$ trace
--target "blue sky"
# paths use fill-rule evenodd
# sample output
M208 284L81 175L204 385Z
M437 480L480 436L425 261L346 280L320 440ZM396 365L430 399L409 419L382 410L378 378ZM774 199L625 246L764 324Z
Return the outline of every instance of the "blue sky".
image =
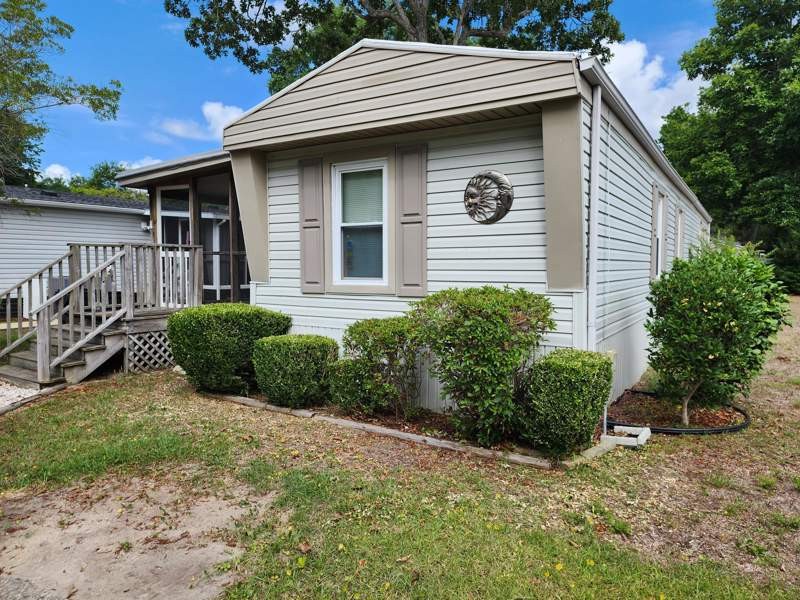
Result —
M200 49L190 48L183 38L182 22L165 14L162 0L50 0L48 11L76 27L73 37L65 43L65 54L52 57L51 63L56 73L99 84L118 78L124 87L118 120L110 122L97 122L86 108L70 107L51 110L42 115L51 128L45 140L41 168L49 175L87 174L90 166L102 160L114 160L137 166L219 147L219 133L225 122L267 97L266 76L252 74L233 59L209 60ZM675 105L694 100L698 84L682 77L676 62L682 52L703 36L714 21L712 0L662 0L656 3L639 0L615 0L611 9L621 22L627 41L617 48L609 71L651 131L657 131L659 117Z

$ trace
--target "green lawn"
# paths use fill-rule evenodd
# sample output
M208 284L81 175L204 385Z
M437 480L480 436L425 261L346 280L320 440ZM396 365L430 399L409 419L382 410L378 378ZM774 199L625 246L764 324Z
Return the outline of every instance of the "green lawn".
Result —
M643 453L619 451L594 464L563 475L473 459L344 430L318 422L267 413L198 396L173 373L120 377L65 392L0 419L0 490L55 488L108 475L157 477L165 471L182 471L205 486L219 487L232 478L248 483L254 495L277 492L277 500L267 514L254 515L235 524L233 536L244 552L218 569L234 571L237 582L225 592L227 598L615 598L630 594L637 598L723 598L794 597L776 568L757 581L736 573L734 564L705 559L685 560L668 553L646 554L628 542L642 532L641 514L628 506L639 500L634 483L672 454L686 451L686 441L667 440ZM754 524L741 551L760 562L772 554ZM796 515L771 512L766 526L777 535L796 535ZM766 478L754 478L751 488L764 496L796 485L780 471L766 487ZM734 484L724 477L713 477L701 485L716 492Z
M226 493L245 485L241 505L254 498L276 497L268 508L231 524L229 539L241 552L217 569L234 574L234 583L224 592L227 598L722 598L797 598L800 578L800 402L800 330L783 331L777 349L746 403L755 421L749 429L737 435L672 438L655 435L642 451L617 450L567 473L544 471L474 458L335 427L327 423L263 411L202 396L172 372L117 377L72 388L0 418L0 528L4 491L17 498L75 484L91 488L95 479L183 478L191 495ZM794 298L794 313L800 317L800 300Z

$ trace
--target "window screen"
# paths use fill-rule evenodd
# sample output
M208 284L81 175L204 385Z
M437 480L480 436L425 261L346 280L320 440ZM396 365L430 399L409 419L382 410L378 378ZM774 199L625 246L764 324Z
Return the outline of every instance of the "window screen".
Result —
M383 237L384 233L383 218L383 169L341 173L341 222L342 278L360 278L381 279L383 275Z

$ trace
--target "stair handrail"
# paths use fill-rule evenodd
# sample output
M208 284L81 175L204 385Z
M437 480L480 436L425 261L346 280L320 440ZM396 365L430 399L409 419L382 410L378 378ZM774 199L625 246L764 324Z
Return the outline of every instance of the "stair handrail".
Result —
M40 275L42 275L52 267L56 266L60 262L69 258L70 254L68 251L67 253L52 261L34 273L17 283L0 292L0 298L20 287L26 284Z
M88 332L84 332L82 320L80 328L80 339L62 351L61 315L66 307L59 308L59 304L64 304L72 292L78 290L82 296L81 288L120 260L124 272L126 259L129 254L128 247L112 255L112 256L50 298L33 312L36 318L37 356L37 376L40 383L45 383L51 381L51 369L57 366L73 353L89 343L89 341L120 319L129 311L125 304ZM57 356L51 359L50 339L51 311L56 318L59 339ZM122 284L122 297L127 298L129 281L123 277ZM70 342L72 342L72 327L70 326ZM67 310L71 313L74 306L70 305ZM82 297L78 300L82 307ZM85 317L79 312L80 319ZM70 304L74 300L69 298ZM69 322L72 323L72 315Z
M32 326L33 313L34 311L27 307L28 315L28 329L26 333L22 334L22 317L20 304L25 286L29 287L26 305L30 303L33 292L33 281L47 273L56 266L61 265L63 261L68 260L72 253L68 252L53 260L35 272L15 284L0 292L0 303L5 298L6 316L5 328L6 332L6 346L0 349L0 358L8 354L33 337L36 329ZM14 292L16 292L17 300L17 337L13 342L9 343L11 331L13 330L11 320L11 300ZM49 282L45 291L40 279L39 288L39 295L43 296L50 293ZM63 267L61 270L63 276Z
M77 280L50 298L38 308L33 311L33 314L38 314L46 306L56 302L84 283L110 266L119 259L125 256L126 252L123 250L113 255L113 256L96 267L91 271L82 276Z

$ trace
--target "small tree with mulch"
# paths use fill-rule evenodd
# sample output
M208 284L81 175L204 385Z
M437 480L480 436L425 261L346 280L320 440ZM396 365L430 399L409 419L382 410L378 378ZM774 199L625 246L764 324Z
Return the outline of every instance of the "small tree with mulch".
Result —
M661 391L682 401L682 424L689 425L689 403L700 402L715 405L730 402L737 393L747 394L752 381L762 368L779 328L788 323L788 298L781 284L774 279L773 267L767 262L764 255L753 245L738 247L723 241L705 243L685 260L675 259L671 270L652 283L649 298L651 305L646 328L651 338L649 356L650 364L658 372Z

